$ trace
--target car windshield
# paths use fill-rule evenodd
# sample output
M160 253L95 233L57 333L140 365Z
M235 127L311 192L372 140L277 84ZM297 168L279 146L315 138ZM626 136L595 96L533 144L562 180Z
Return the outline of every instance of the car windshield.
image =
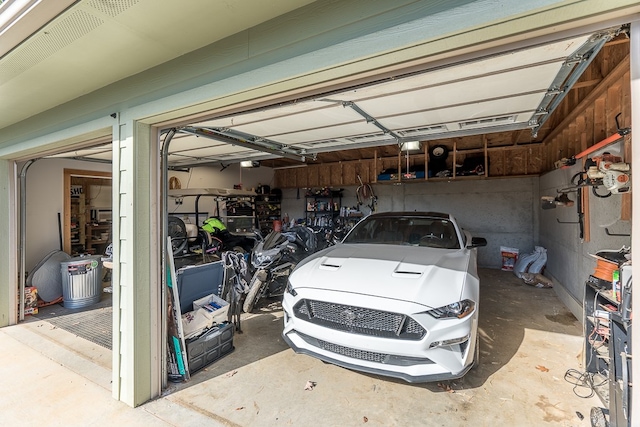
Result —
M358 223L342 243L352 244L356 243L377 244L408 245L459 250L460 246L454 225L451 221L441 218L419 217L369 217Z

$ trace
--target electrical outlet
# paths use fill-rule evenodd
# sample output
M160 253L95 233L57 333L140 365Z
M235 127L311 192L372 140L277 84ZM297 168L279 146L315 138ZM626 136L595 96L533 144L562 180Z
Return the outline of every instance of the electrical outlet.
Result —
M175 200L175 204L178 205L182 205L183 201L183 199L181 198L176 198Z

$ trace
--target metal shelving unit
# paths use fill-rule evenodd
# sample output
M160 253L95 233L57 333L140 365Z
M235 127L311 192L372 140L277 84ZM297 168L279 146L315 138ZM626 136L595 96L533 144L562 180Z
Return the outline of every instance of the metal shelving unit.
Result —
M594 418L593 414L598 414L595 418L604 420L604 414L608 412L610 426L630 426L632 380L631 379L631 324L630 313L618 299L611 290L604 286L599 279L591 277L585 284L584 306L585 370L592 377L593 390L600 399L604 408L592 408L592 422ZM631 294L623 294L622 301L626 298L630 298ZM599 427L597 422L594 426Z

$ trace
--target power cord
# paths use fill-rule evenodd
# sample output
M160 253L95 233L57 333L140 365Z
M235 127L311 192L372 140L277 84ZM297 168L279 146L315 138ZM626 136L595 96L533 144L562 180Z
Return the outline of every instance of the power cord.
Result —
M600 387L608 382L608 378L605 377L602 381L594 384L594 373L585 372L581 372L575 369L570 369L565 372L564 380L574 385L573 390L575 395L581 398L589 398L594 396L596 388ZM586 389L590 392L587 394L583 394L578 391L582 389Z
M564 380L574 385L573 390L575 395L581 398L589 398L594 396L596 389L605 385L608 381L608 376L599 372L595 373L591 372L581 372L575 369L568 369L565 373ZM589 351L588 358L586 362L586 366L591 365L594 355L594 350L607 344L603 341L598 340L599 333L598 332L601 327L601 319L594 315L593 320L594 326L587 336L586 321L585 322L584 333L588 342L590 342L593 350ZM601 292L597 290L593 300L592 313L596 311L598 296ZM602 375L603 379L595 384L594 380L596 374ZM582 393L583 388L587 390L588 394ZM600 335L600 340L605 338Z

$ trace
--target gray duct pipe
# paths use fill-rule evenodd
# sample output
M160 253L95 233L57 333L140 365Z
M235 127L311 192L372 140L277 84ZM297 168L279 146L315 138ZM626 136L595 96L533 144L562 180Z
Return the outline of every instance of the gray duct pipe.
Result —
M20 282L20 287L19 291L20 295L19 310L19 322L24 320L24 314L26 276L25 272L26 268L26 253L25 249L26 245L26 175L28 168L38 159L27 161L22 167L20 175L20 222L19 226L20 230L20 245L19 249L20 255L20 268L19 272Z

